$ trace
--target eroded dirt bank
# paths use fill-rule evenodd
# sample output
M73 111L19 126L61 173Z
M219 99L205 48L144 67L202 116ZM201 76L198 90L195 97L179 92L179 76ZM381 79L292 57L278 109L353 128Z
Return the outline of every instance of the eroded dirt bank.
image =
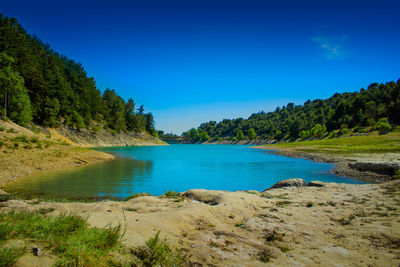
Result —
M167 144L145 133L133 135L134 134L121 134L114 136L110 133L103 133L93 134L85 130L78 131L71 129L65 131L52 129L44 129L34 131L20 126L10 121L0 121L0 186L4 186L5 184L14 180L36 174L40 172L72 168L114 159L113 155L84 148L87 147L99 146L152 145L164 145Z
M386 183L358 185L327 183L322 187L309 186L275 189L264 192L235 192L196 190L191 190L180 196L172 198L145 196L135 198L125 202L108 201L97 203L54 203L35 201L10 200L2 204L1 210L15 209L20 210L48 210L51 215L63 213L76 213L88 219L89 224L99 227L122 224L127 229L122 242L127 246L141 245L158 232L187 253L188 262L193 266L263 266L269 264L273 266L398 266L400 262L400 182L394 181ZM27 256L34 263L42 258L25 255L18 262L26 262Z

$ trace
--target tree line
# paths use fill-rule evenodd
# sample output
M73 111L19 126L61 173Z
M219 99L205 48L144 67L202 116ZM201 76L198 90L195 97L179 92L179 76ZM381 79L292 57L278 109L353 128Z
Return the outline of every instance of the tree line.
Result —
M325 100L317 99L312 101L308 100L302 105L296 105L290 102L286 106L278 107L272 112L260 112L252 114L249 118L225 119L219 122L213 121L201 124L197 129L193 128L182 134L185 139L194 142L209 140L220 140L224 138L228 138L234 141L244 139L246 134L248 139L260 138L281 140L282 139L293 140L298 138L321 137L330 132L340 130L338 134L346 134L351 127L356 131L363 132L368 127L383 131L389 131L393 125L398 125L400 121L400 78L397 82L377 83L372 83L365 89L351 93L337 93Z
M5 17L0 13L0 115L11 119L24 127L32 121L38 124L52 127L56 127L62 124L72 126L78 129L87 128L97 131L100 125L113 132L130 131L146 131L157 136L154 126L154 120L151 113L144 113L143 105L138 108L132 98L125 102L114 90L106 89L102 95L93 78L89 77L81 64L58 53L34 35L28 34L15 18Z

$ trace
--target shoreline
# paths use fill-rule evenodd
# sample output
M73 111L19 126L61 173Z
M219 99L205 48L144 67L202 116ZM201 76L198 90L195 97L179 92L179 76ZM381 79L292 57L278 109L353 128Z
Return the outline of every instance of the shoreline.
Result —
M383 266L400 264L400 210L397 204L400 200L400 181L392 181L379 184L361 184L319 183L315 186L287 187L260 191L223 191L194 189L171 196L141 196L125 201L104 201L91 203L73 202L55 202L38 199L23 200L19 199L3 201L0 207L1 212L15 211L44 212L45 216L57 216L63 214L75 214L86 219L91 226L101 228L123 226L124 234L121 243L126 249L143 245L158 232L178 249L185 253L190 266L263 266L267 263L278 266L295 265L354 266ZM34 244L46 252L38 258L26 252L18 261L22 267L24 263L58 259L45 244Z
M4 121L0 120L0 125L2 129L0 132L0 188L11 182L21 179L25 179L42 172L61 171L89 165L115 159L115 156L109 153L93 150L96 147L83 144L80 145L68 138L60 134L53 129L43 129L37 132L18 125L10 121ZM131 139L137 144L149 146L169 145L145 134L141 140L139 135Z
M386 182L392 180L391 175L374 172L373 161L368 163L372 165L371 170L368 171L360 170L354 167L350 167L350 165L359 162L364 162L363 157L358 157L355 155L350 157L335 155L331 155L324 153L301 152L288 148L267 147L263 146L256 146L250 148L257 149L266 150L270 153L294 158L300 158L310 160L315 162L328 163L334 164L334 169L333 167L332 173L336 175L343 176L355 179L363 182L372 183L379 183ZM380 164L391 164L388 162L384 162Z

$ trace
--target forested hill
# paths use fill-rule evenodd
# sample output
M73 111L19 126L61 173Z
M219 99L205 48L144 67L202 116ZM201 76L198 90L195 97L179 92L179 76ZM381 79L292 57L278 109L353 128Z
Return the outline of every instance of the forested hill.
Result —
M347 133L351 127L360 132L370 129L375 129L383 131L389 131L391 127L400 123L400 79L396 82L388 82L384 84L372 83L366 90L362 88L359 92L336 94L325 100L306 101L303 105L296 105L290 103L282 107L277 107L275 111L266 113L262 112L253 114L247 119L225 119L218 123L214 121L201 124L197 129L192 129L182 134L187 141L195 142L211 140L216 141L223 139L235 141L247 138L251 140L258 137L265 139L283 139L292 140L297 138L322 137L330 132L335 135Z
M9 18L0 14L0 115L8 117L23 127L32 121L41 125L53 127L63 124L79 128L92 128L99 130L99 127L104 127L112 132L130 131L137 132L145 130L152 134L157 135L154 126L152 113L145 114L142 105L138 110L132 99L125 101L112 90L107 89L102 96L96 85L94 79L88 76L82 65L51 49L49 45L44 43L36 36L28 34L15 18Z

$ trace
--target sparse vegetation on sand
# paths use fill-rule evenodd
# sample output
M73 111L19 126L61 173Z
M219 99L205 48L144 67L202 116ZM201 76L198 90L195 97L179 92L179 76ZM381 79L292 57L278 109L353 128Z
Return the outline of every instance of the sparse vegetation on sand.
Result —
M27 254L33 254L37 256L43 256L43 251L57 257L54 265L61 266L182 266L184 257L182 253L175 250L166 239L162 239L159 233L147 241L145 246L128 248L121 244L122 233L120 225L115 227L107 226L103 228L90 227L86 220L76 215L63 214L56 216L46 216L45 214L55 209L41 209L37 211L16 211L0 212L0 266L13 266L20 256Z

